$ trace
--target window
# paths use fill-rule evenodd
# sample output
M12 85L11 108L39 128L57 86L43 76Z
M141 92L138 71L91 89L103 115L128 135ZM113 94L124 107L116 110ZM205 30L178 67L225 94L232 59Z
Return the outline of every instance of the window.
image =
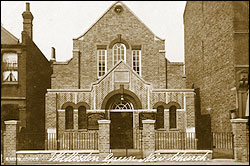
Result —
M107 60L107 51L103 49L99 49L98 51L97 49L97 53L98 59L97 57L98 69L97 67L98 73L98 78L99 78L104 75L107 71L107 64L106 66Z
M68 106L67 105L65 114L66 118L65 123L65 128L68 129L73 129L74 128L73 125L73 115L74 117L73 112L73 107L72 106Z
M4 52L2 61L3 63L3 82L17 82L18 80L18 55L15 53L5 53Z
M78 109L78 129L87 129L87 120L86 107L82 106L81 105Z
M140 76L141 74L141 50L132 50L132 54L133 58L132 56L133 61L132 64L133 70L139 74Z
M159 106L157 107L156 122L156 129L163 128L164 128L164 107L163 106Z
M170 124L170 128L176 128L176 106L171 106L169 110L170 112L169 118Z
M125 45L121 43L118 43L114 45L113 48L113 65L115 65L118 61L123 60L126 62L126 47Z

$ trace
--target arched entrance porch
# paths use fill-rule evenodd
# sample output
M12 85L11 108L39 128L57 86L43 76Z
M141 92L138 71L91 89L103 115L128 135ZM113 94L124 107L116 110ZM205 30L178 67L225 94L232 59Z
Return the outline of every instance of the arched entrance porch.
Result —
M111 120L110 133L110 148L113 149L133 149L133 127L134 129L133 116L134 110L141 109L141 103L137 96L132 92L128 90L124 90L122 86L121 89L114 91L107 95L105 99L104 98L103 107L105 108L106 114L106 118Z

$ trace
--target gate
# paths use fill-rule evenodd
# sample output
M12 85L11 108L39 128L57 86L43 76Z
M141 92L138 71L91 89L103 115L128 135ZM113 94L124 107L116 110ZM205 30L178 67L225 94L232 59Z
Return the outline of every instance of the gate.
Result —
M212 132L212 147L213 153L212 158L234 158L234 154L233 139L233 133L231 132Z

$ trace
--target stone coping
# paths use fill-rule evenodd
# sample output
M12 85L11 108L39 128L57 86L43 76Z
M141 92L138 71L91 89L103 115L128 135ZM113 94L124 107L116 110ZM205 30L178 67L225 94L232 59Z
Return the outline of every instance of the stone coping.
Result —
M12 120L8 120L10 121L4 121L4 123L8 125L11 124L16 124L20 121Z
M233 123L242 122L248 122L248 119L243 119L239 118L237 119L233 119L229 120Z
M145 124L145 123L154 124L155 122L155 120L152 120L148 119L146 120L142 120L142 123Z
M101 124L110 124L112 122L109 120L98 120L98 123Z
M99 150L22 150L20 151L16 151L17 154L37 154L52 153L64 153L62 152L71 153L76 153L74 152L81 153L95 153L95 154L99 153Z
M178 152L182 153L186 152L187 153L208 153L206 152L212 153L212 150L194 150L196 149L192 150L191 149L189 150L156 150L155 153L178 153Z

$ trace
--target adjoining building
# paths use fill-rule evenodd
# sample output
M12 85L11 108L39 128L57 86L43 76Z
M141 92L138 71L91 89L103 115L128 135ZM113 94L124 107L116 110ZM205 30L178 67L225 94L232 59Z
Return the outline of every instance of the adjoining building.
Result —
M197 134L198 140L203 140L203 145L209 145L206 141L209 136L210 132L231 132L232 130L230 119L236 117L245 118L246 112L247 95L249 87L248 83L249 77L249 1L229 1L225 2L207 1L188 1L184 13L185 68L187 88L194 88L196 91L196 116Z
M105 119L111 120L110 141L110 147L113 149L126 148L137 148L139 139L138 134L141 130L142 126L142 120L147 119L156 119L155 129L177 133L195 132L194 90L185 88L184 63L170 62L165 58L165 41L156 35L125 5L121 2L116 2L106 11L96 23L87 30L84 34L73 40L73 57L69 60L65 62L56 62L55 49L52 50L53 73L51 77L51 89L47 89L46 100L46 105L45 128L48 135L46 139L48 149L79 149L78 144L82 138L81 133L91 133L98 129L98 120Z
M44 148L44 144L45 106L45 94L47 89L51 87L50 77L52 73L52 69L49 62L33 41L33 26L32 24L33 16L30 10L29 3L26 3L26 11L23 12L23 25L22 38L21 42L13 35L2 26L1 27L1 93L1 131L4 131L4 121L11 120L16 120L20 121L20 128L22 136L24 136L23 143L28 143L23 148L35 149Z

